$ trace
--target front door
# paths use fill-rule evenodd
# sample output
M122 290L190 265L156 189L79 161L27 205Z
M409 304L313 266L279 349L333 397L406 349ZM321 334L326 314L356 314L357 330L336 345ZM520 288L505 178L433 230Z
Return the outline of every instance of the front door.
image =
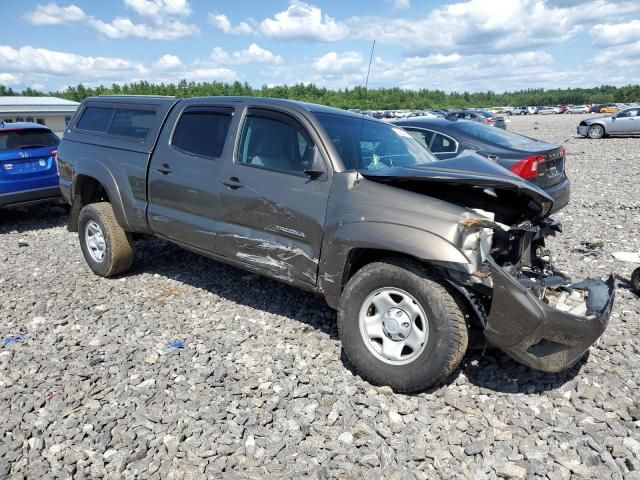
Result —
M166 125L176 125L174 129L166 128L159 140L151 161L148 177L148 221L153 232L172 240L212 253L216 251L215 241L218 228L218 196L223 163L231 161L233 142L227 140L233 117L234 107L215 105L203 105L196 102L185 106L180 110L172 113Z
M640 108L632 108L623 111L617 114L612 119L612 128L609 133L625 134L640 133Z
M222 178L223 188L219 196L220 230L218 240L219 253L273 277L292 283L303 282L312 285L316 285L319 257L331 177L330 169L316 146L317 139L305 125L306 121L294 114L263 108L248 108L241 125L234 161L225 164ZM319 164L323 173L310 174L309 170Z

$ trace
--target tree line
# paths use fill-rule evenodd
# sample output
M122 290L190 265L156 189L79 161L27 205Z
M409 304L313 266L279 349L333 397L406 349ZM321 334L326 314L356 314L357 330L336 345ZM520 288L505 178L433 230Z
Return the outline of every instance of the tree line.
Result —
M172 83L152 83L144 81L118 85L91 87L80 84L76 86L70 86L61 91L44 92L30 88L18 91L0 84L0 96L40 96L49 95L76 101L81 101L88 96L101 95L165 95L181 97L208 96L250 96L284 98L322 104L342 108L356 108L376 110L479 107L539 105L582 104L588 103L633 102L640 101L640 85L631 85L619 87L606 85L590 88L542 89L531 89L500 93L490 92L448 92L428 89L410 90L398 88L379 88L366 90L362 87L339 89L322 88L312 84L252 87L248 83L198 82L190 82L183 80L176 84Z

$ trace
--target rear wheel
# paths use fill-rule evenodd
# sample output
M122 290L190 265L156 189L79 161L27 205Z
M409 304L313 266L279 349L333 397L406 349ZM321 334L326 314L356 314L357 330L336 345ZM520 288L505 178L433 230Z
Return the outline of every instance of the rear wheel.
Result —
M634 289L636 293L640 295L640 266L633 271L631 278L631 282Z
M364 378L376 384L387 385L400 392L413 392L423 390L440 382L455 370L461 362L468 344L468 331L462 306L438 278L432 275L419 263L402 259L392 259L370 264L359 270L349 281L341 297L338 314L338 325L344 352L358 373Z
M105 277L110 277L125 272L131 267L134 257L133 243L130 236L121 228L116 219L111 205L106 202L88 204L80 210L78 229L80 244L86 262L95 274Z
M599 139L603 138L605 132L604 128L600 125L592 125L588 130L587 134L589 138L594 139Z

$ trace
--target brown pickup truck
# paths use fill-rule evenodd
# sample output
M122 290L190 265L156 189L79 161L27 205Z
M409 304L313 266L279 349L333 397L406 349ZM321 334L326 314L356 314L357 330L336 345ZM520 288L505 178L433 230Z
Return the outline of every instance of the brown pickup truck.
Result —
M181 99L162 97L94 97L84 101L69 124L56 157L62 194L72 207L69 228L79 232L80 245L89 267L104 278L127 272L134 260L134 240L154 235L201 254L321 294L338 313L339 330L346 357L365 379L406 392L417 391L438 383L457 368L465 353L470 328L481 328L488 341L526 365L546 371L560 371L577 361L605 330L613 303L615 280L591 279L576 283L552 267L544 238L560 229L548 216L554 202L544 191L473 152L440 162L407 132L395 126L357 114L317 105L275 99L228 97Z

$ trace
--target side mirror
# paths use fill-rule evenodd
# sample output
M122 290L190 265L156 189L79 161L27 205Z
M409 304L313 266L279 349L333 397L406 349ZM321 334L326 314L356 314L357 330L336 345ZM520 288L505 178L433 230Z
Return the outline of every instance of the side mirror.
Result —
M320 153L315 146L313 150L313 155L311 165L304 170L304 174L312 180L320 178L325 174L326 170L325 164Z

